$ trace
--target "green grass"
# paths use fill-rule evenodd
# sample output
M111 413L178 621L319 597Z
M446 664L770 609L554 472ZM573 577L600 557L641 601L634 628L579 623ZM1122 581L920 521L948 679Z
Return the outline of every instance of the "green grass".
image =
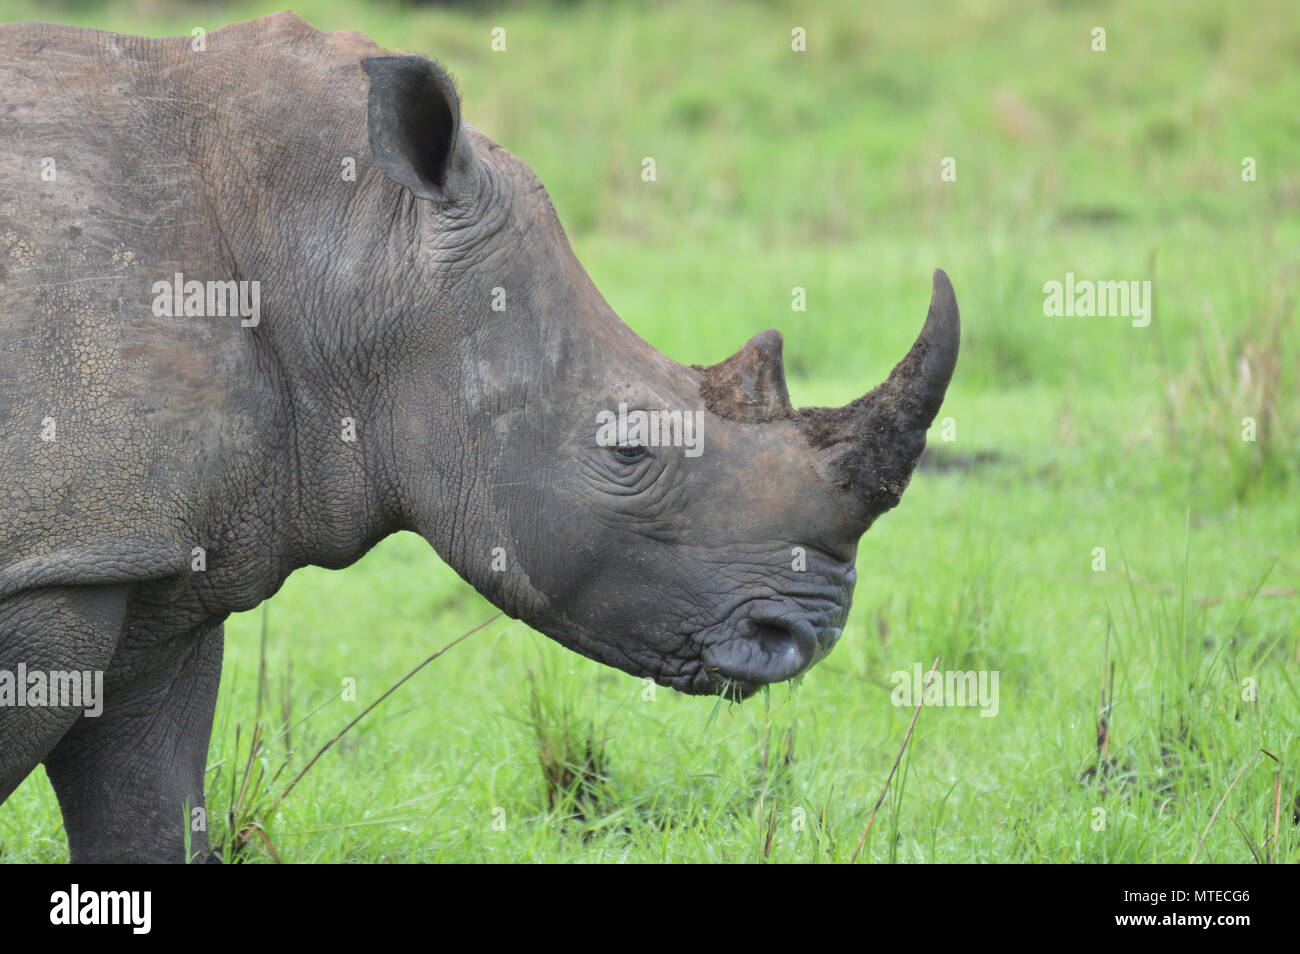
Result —
M948 457L998 454L985 466L917 474L902 504L863 538L855 609L839 648L801 681L737 706L677 696L570 654L519 623L498 620L418 674L325 754L273 816L258 818L282 861L848 861L893 763L913 712L890 703L890 674L943 656L943 668L999 671L1000 714L926 707L863 851L864 861L1300 862L1296 807L1300 761L1300 541L1296 305L1300 282L1300 15L1292 3L930 4L724 4L706 15L685 4L520 6L477 13L310 0L294 9L321 28L362 30L386 45L434 54L457 74L470 120L538 171L594 280L623 318L666 354L690 364L717 361L765 326L783 329L795 403L844 402L877 382L911 342L925 313L932 267L947 268L961 301L965 336L956 380L942 414L956 420L956 442L932 441ZM262 808L328 739L417 662L494 611L414 536L395 536L347 571L301 570L266 607L230 620L208 810L229 808L231 777L242 778L257 712L261 626L266 626ZM1142 330L1121 319L1046 319L1041 286L1065 276L1154 281L1156 321ZM0 810L0 842L5 860L56 861L66 857L55 800L38 772ZM58 19L130 32L179 33L268 12L246 3L208 13L130 5L69 7ZM1108 663L1114 664L1105 759L1098 768L1098 713ZM48 8L0 1L3 19L54 18ZM1260 748L1281 760L1281 837L1272 845L1275 765ZM790 27L809 29L809 53L789 52ZM490 53L488 29L506 26L509 52ZM1245 416L1267 423L1256 443L1239 439ZM1203 842L1198 841L1237 773L1249 763ZM1089 30L1107 27L1108 52L1089 50ZM656 157L658 182L640 181L641 157ZM791 287L807 288L808 311L790 311ZM942 157L957 159L957 182L940 182ZM1241 181L1241 157L1257 159L1258 181ZM270 860L258 839L240 857ZM356 701L335 698L355 678Z

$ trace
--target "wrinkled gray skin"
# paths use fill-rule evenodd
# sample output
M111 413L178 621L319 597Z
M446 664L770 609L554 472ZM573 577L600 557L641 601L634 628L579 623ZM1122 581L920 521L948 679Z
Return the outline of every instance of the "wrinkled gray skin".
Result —
M766 331L721 365L685 368L664 357L618 320L575 259L541 184L522 162L461 121L458 97L442 69L422 56L389 57L361 34L324 34L283 13L208 34L205 53L192 51L189 38L152 40L49 25L0 27L0 670L106 670L105 711L97 719L63 708L0 708L0 801L43 761L62 807L74 862L182 860L185 809L203 805L202 779L222 659L222 620L269 597L298 566L345 567L399 528L421 533L460 574L496 605L584 655L686 692L743 695L802 672L831 650L849 612L857 537L902 494L955 364L958 332L955 299L941 271L923 335L886 383L845 408L792 410L785 392L778 334ZM704 453L597 446L595 413L623 402L634 408L704 410ZM180 271L188 278L260 281L261 324L242 328L237 318L155 318L151 285ZM191 570L192 548L205 548L206 570ZM41 179L44 158L55 159L55 181ZM344 417L355 421L357 440L343 441ZM493 311L494 289L505 289L506 311ZM355 158L355 182L340 174L346 157ZM202 831L191 836L197 858L207 851ZM49 418L57 439L40 439Z

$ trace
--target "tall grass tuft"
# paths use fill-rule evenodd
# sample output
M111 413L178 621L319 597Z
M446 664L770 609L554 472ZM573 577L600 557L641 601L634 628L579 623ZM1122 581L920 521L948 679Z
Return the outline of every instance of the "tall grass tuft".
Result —
M1282 273L1266 294L1238 296L1243 312L1229 317L1232 330L1226 333L1220 317L1212 312L1206 325L1196 330L1196 356L1184 370L1166 370L1165 412L1171 449L1195 461L1201 487L1226 489L1234 500L1243 500L1260 489L1285 487L1300 477L1300 457L1295 450L1300 441L1300 402L1294 400L1300 356L1286 349L1293 345L1298 281L1293 273Z
M593 719L583 717L568 697L540 688L536 674L529 678L529 696L526 722L532 732L541 773L546 811L564 822L591 822L609 811L613 804L607 754L608 724L598 726Z

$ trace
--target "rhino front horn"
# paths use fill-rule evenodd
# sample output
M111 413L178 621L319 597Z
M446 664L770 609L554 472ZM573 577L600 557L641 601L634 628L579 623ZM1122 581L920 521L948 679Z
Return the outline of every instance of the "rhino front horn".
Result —
M896 365L886 381L862 397L841 408L808 408L800 410L800 426L817 453L818 469L837 486L851 494L866 523L898 503L925 445L925 436L942 403L956 363L960 338L959 312L953 288L943 270L935 270L930 310L920 335L904 359Z
M795 413L790 403L784 373L782 353L783 339L778 331L769 329L754 336L736 353L718 364L705 367L693 366L702 375L700 393L710 411L719 416L734 420L753 423L792 417Z

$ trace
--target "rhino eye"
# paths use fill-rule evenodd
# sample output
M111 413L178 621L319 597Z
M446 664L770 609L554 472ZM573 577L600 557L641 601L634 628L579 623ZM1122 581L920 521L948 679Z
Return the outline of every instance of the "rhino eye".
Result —
M630 464L639 462L650 456L645 447L640 445L615 445L610 448L612 453L619 462Z

